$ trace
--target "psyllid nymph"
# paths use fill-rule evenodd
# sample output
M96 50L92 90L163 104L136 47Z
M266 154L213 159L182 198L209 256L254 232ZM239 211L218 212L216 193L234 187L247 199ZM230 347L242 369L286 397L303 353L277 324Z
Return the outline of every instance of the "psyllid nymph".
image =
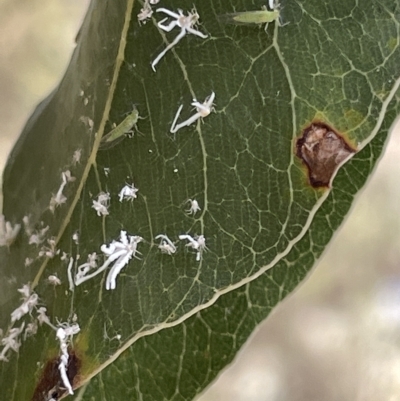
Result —
M100 146L101 149L106 149L115 145L121 140L129 133L133 133L132 129L136 124L139 118L139 112L135 106L131 113L128 114L122 122L102 138Z
M254 25L267 24L274 21L279 19L280 13L279 8L279 4L274 5L272 0L270 0L270 10L264 5L261 10L247 11L231 13L226 14L219 17L223 22L228 23L242 25Z

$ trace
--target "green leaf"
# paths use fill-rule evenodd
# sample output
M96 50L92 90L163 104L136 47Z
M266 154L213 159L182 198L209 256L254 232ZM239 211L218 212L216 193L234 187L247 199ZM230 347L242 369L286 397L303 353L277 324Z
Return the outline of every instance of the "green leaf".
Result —
M317 213L306 236L296 245L291 253L266 274L235 291L222 296L212 307L205 309L178 326L140 339L115 362L104 370L84 387L79 394L82 400L116 400L122 397L132 400L148 399L190 400L205 388L235 356L237 352L247 339L258 323L265 319L276 304L289 294L306 275L318 259L351 206L354 197L368 178L381 154L392 120L399 113L400 105L394 102L383 123L379 134L340 171L335 181L335 187L324 204Z
M28 243L30 233L21 233L10 249L1 248L2 271L1 298L0 328L11 328L10 313L21 303L17 289L30 282L53 323L72 321L75 314L81 330L70 345L70 358L78 368L77 376L68 371L76 388L91 380L82 399L175 399L190 400L203 389L232 358L256 326L282 298L292 291L315 263L349 209L354 195L364 184L379 157L390 125L399 112L397 101L400 59L398 45L399 1L365 2L361 5L337 0L328 4L310 0L300 3L286 0L281 10L282 26L271 22L267 33L256 26L222 25L218 15L255 9L253 3L236 1L224 5L214 2L195 4L202 23L198 29L209 36L206 40L188 34L160 60L155 73L149 65L178 31L165 34L155 23L165 15L157 12L147 24L140 26L136 17L142 6L132 2L93 2L80 32L76 51L60 87L36 109L11 155L4 176L4 215L14 224L29 214L32 229L39 230L49 226L46 238L55 237L56 247L81 263L93 252L100 254L100 246L118 239L121 230L145 238L138 246L142 259L132 259L117 278L116 290L105 290L106 271L70 291L67 276L68 260L37 258L38 249ZM0 362L2 391L7 399L39 399L56 385L56 399L62 392L58 368L59 345L54 330L44 324L35 335L24 340L17 355L10 351L8 363ZM202 101L214 91L216 110L203 121L169 134L176 111L182 103L182 120L189 118L192 98ZM132 112L133 104L139 112L138 133L104 150L99 150L101 139ZM330 156L322 160L313 153L316 145L297 141L310 126L332 127L333 142L342 148L327 148L325 139L316 144ZM337 164L344 149L357 148L358 153L341 169L332 184L329 180L313 189L323 165ZM200 259L178 238L179 234L205 235L207 248ZM67 200L52 212L48 205L62 184L61 173L69 169L76 180L62 188ZM99 217L91 204L100 192L110 192L109 216ZM175 255L161 254L156 235L165 233L179 245ZM132 202L119 202L117 195L126 182L140 189ZM187 199L197 199L202 211L189 216ZM52 288L46 277L56 273L63 285ZM36 315L35 310L13 325L28 324ZM73 153L81 148L81 164L73 164ZM297 155L303 155L312 174L309 181L307 168ZM186 2L180 1L172 7L186 9ZM24 267L26 257L34 259L32 266ZM71 237L78 230L79 244ZM49 360L52 368L43 368Z

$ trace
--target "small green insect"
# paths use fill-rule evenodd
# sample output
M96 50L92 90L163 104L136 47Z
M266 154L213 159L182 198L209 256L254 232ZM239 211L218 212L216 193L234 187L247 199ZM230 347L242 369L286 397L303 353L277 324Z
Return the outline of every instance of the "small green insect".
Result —
M279 19L280 13L279 8L279 4L275 4L272 0L270 0L270 10L264 5L261 10L249 11L233 13L225 14L220 17L224 22L241 25L257 25L266 23L266 30L269 23Z
M106 149L114 146L124 139L126 135L135 132L131 129L136 125L139 118L139 112L135 106L131 113L127 115L123 121L102 138L100 146L101 149Z

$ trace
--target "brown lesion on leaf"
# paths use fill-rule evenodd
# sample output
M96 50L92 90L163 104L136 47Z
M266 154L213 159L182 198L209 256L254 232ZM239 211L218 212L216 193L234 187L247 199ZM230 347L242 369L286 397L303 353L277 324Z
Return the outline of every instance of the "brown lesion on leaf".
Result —
M351 146L345 138L326 123L318 121L314 121L304 129L301 136L296 140L296 155L301 159L308 169L308 176L310 185L315 188L329 187L332 177L343 161L356 152L356 149Z
M68 394L68 390L64 387L59 370L60 361L60 357L56 357L47 361L44 367L38 383L32 396L31 401L57 401L59 400ZM67 376L73 388L76 388L79 382L79 373L81 365L81 360L79 359L74 351L69 351L69 356L67 370Z

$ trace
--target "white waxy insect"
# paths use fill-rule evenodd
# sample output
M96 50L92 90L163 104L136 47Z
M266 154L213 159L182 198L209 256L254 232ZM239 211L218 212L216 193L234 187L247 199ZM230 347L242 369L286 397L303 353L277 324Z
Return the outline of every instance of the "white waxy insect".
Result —
M95 252L88 255L87 262L82 264L78 266L77 270L78 270L75 276L75 283L72 277L72 269L74 260L71 256L67 270L67 274L69 283L69 290L73 292L75 284L78 285L87 280L86 276L89 271L93 269L97 268L97 253Z
M28 323L26 328L24 332L24 342L26 339L27 338L36 334L38 329L38 326L36 321L35 321L31 323Z
M37 319L40 325L41 325L44 323L45 323L55 328L55 327L51 325L49 318L46 313L47 311L48 310L44 307L40 307L37 311Z
M56 246L56 242L55 237L51 237L51 238L47 240L47 242L49 246L42 246L41 250L39 252L38 256L40 257L44 257L53 258L57 255L60 254L60 249L57 249Z
M71 292L74 291L74 286L75 288L74 281L72 275L72 270L74 262L74 260L71 256L70 259L67 269L67 276L69 284L69 289Z
M33 259L28 257L26 257L25 260L24 264L26 268L27 267L29 266L33 263Z
M175 133L182 128L190 125L197 121L198 119L207 117L213 110L213 102L215 98L215 94L213 91L210 96L208 96L202 104L195 99L193 99L192 105L195 106L197 112L192 116L186 120L179 124L176 124L182 109L183 105L179 107L172 124L170 131L171 133Z
M85 126L89 128L90 131L93 131L94 123L94 121L88 116L84 116L83 114L79 119ZM84 103L85 107L86 106L89 100L88 98L85 98ZM88 101L85 103L86 99Z
M52 195L49 206L50 211L54 213L55 209L66 202L67 198L63 193L63 191L67 183L75 181L76 178L71 176L71 171L67 170L61 174L62 178L62 182L56 195Z
M60 372L61 379L65 388L67 389L70 395L74 394L72 387L67 375L68 364L69 358L67 340L68 342L68 337L71 337L79 332L80 328L78 324L74 324L70 326L67 324L62 324L61 327L57 327L56 336L60 343L60 349L61 353L60 360L58 368Z
M30 284L24 284L21 288L17 289L18 292L22 294L23 298L24 299L26 300L31 294L31 289L29 285Z
M74 182L76 179L76 177L73 177L71 174L70 170L66 170L66 171L62 173L63 179L63 181L66 180L66 182Z
M185 211L189 214L195 215L198 211L201 211L201 209L197 200L195 199L188 199L190 200L186 201L190 203L190 208Z
M79 232L77 231L73 233L72 238L72 239L75 243L76 244L78 245L79 243Z
M110 194L108 193L102 192L98 194L98 199L92 201L92 208L94 208L97 213L98 216L104 216L109 214L108 210L110 199Z
M207 248L205 242L205 237L202 235L198 236L194 238L191 236L186 234L184 235L179 235L179 239L182 240L187 240L188 242L185 246L190 247L197 251L196 257L196 261L200 261L202 256L202 254Z
M137 249L138 244L143 241L143 238L139 236L135 236L127 235L126 231L121 230L120 235L120 241L112 241L109 245L103 244L101 247L101 251L108 257L104 264L91 274L87 274L89 270L82 271L82 273L75 276L75 285L79 285L103 272L110 264L114 262L106 279L106 288L107 290L116 288L116 278L120 272L129 262L132 257L137 257L136 254L141 254Z
M75 166L78 164L80 164L80 162L82 154L82 150L83 149L79 148L74 151L72 159L72 165Z
M143 240L143 238L139 236L127 236L126 231L121 231L120 236L120 241L114 241L109 245L102 245L101 249L104 254L108 256L108 258L105 264L108 262L108 264L115 261L114 265L111 268L106 280L106 290L112 290L116 288L116 278L124 267L127 265L131 258L136 256L136 253L141 253L137 251L137 244Z
M152 5L151 1L149 4L149 0L145 0L145 2L142 8L137 16L139 23L141 23L141 21L144 25L147 21L147 19L149 19L152 17L153 11L150 5L151 3Z
M49 275L49 277L47 279L48 283L54 286L62 285L61 284L61 280L55 275Z
M25 233L27 236L31 236L33 232L33 228L31 226L30 221L30 217L26 215L25 215L22 220L24 228Z
M8 362L8 358L6 356L8 350L14 350L12 351L18 352L21 343L18 338L18 337L22 332L25 326L25 322L23 322L21 326L18 328L12 328L8 331L7 336L2 338L0 343L4 346L0 354L0 361Z
M45 240L45 236L50 227L48 226L47 226L40 229L33 231L29 238L29 239L28 243L31 244L37 245L41 244Z
M201 257L203 252L207 249L205 241L205 237L203 235L199 235L201 236L196 237L196 240L198 244L198 252L196 256L196 260L199 261L200 261Z
M52 213L54 213L55 209L66 202L67 198L62 192L63 188L60 187L60 188L56 195L52 195L51 200L50 198L49 208Z
M133 183L131 185L129 184L125 185L121 190L119 193L119 201L121 202L124 200L132 201L137 198L136 192L137 193L138 192L138 188L135 187Z
M21 226L21 224L15 224L13 227L10 222L5 220L5 216L2 214L0 214L0 246L7 246L9 247L15 240L20 230Z
M161 241L159 245L158 246L158 250L159 248L161 252L169 255L173 255L176 251L177 249L174 243L170 240L168 236L163 234L160 234L156 236L155 239L161 239Z
M181 29L181 32L175 37L174 41L167 45L165 49L155 58L151 65L153 70L155 71L155 67L165 54L172 48L187 34L192 34L197 36L205 40L208 36L197 30L193 28L197 23L200 17L196 10L194 9L185 16L182 10L178 9L178 14L165 8L158 8L155 12L161 12L175 19L167 25L162 24L169 18L167 17L162 20L158 22L158 27L166 32L170 32L175 26Z
M11 313L11 323L16 321L26 314L31 312L38 302L38 296L36 293L32 293L29 285L26 284L21 288L17 290L22 294L23 303Z
M123 121L102 138L100 146L100 149L109 149L117 144L126 137L126 135L130 133L132 134L134 133L133 128L137 123L139 118L139 112L135 106L132 111L127 115Z

